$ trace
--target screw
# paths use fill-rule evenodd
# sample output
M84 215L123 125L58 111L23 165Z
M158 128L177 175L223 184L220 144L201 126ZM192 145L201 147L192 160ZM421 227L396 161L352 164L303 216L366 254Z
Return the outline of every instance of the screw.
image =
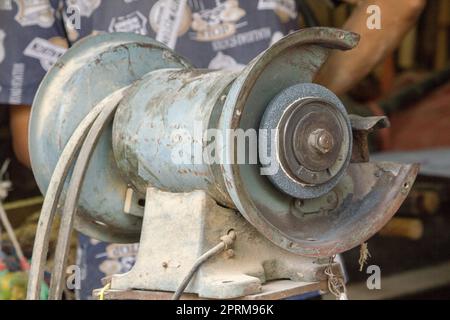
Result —
M226 259L230 259L234 257L235 253L233 249L228 249L225 251L225 255Z
M300 199L296 199L294 203L294 206L298 209L302 208L303 204L303 201Z
M337 194L333 191L331 191L329 195L328 195L326 199L327 201L327 203L331 205L331 204L335 205L337 203L338 199L338 198Z

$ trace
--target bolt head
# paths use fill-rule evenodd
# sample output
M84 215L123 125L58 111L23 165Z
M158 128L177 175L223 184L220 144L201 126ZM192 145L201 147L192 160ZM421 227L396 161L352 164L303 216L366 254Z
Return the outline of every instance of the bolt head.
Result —
M323 129L318 129L314 131L313 131L308 138L308 142L311 147L318 152L322 154L326 154L328 153L333 149L334 145L334 141L333 137L327 130Z

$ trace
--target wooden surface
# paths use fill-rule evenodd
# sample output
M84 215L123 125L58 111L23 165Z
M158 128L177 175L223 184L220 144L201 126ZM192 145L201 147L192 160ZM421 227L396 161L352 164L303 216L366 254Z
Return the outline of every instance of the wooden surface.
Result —
M262 286L262 292L257 294L246 296L232 300L278 300L293 297L307 293L317 291L327 291L327 285L326 281L309 283L305 282L296 282L288 280L279 280L270 282ZM169 292L134 290L121 291L117 290L106 290L104 294L104 300L168 300L172 298L173 293ZM197 300L201 299L195 294L183 294L180 300ZM94 290L94 296L98 297L99 290Z

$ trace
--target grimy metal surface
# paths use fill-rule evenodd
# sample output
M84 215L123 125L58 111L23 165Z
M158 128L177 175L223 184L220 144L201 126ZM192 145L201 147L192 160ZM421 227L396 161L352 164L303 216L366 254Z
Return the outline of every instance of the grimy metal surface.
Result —
M203 134L208 128L213 108L218 104L223 104L224 91L237 76L235 72L191 69L164 69L147 74L122 101L116 113L113 128L113 149L117 164L129 183L135 187L139 193L144 194L149 185L165 191L180 192L190 192L196 190L205 190L216 199L225 204L232 205L224 186L216 183L209 163L214 159L204 159L203 156L211 156L206 150ZM201 159L192 159L200 153Z
M29 132L29 144L31 161L34 174L41 192L45 194L53 171L64 147L77 126L93 107L115 91L127 86L139 79L148 72L162 68L174 67L179 68L189 66L188 62L171 51L162 44L150 38L134 34L117 33L88 37L76 43L55 65L47 74L40 86L33 104ZM87 213L76 217L75 226L87 234L105 241L132 242L138 241L142 219L131 215L122 214L127 185L117 169L111 146L111 128L109 128L101 138L93 155L88 169L78 205L80 212ZM101 230L104 225L108 226L110 236ZM63 200L66 194L63 190Z
M297 181L286 189L260 174L260 163L237 164L235 160L238 155L234 137L224 133L230 130L259 129L264 114L270 104L281 92L297 86L320 88L310 84L331 49L352 49L360 38L353 33L327 28L312 28L298 31L285 37L257 57L241 73L195 69L169 49L149 38L125 34L112 34L89 38L70 50L46 76L33 106L30 135L33 169L41 189L45 191L53 168L68 138L86 113L101 100L113 92L131 84L119 104L112 128L106 131L91 161L80 198L78 221L84 220L77 227L100 224L123 238L128 236L130 241L136 240L140 233L142 220L138 214L126 214L123 209L128 188L142 197L149 186L165 192L180 193L202 190L222 205L239 211L259 232L276 245L293 253L311 257L325 257L350 249L369 238L389 220L406 196L417 173L417 166L388 163L350 163L352 137L349 119L339 100L326 89L305 91L308 95L299 97L325 102L330 106L319 110L327 133L333 132L333 139L338 139L337 144L326 136L326 144L340 146L338 154L323 152L317 164L323 160L331 176L317 183ZM216 162L196 163L174 162L174 151L186 147L208 152L207 145L194 131L200 130L200 137L205 129L218 129L226 137ZM313 128L306 136L293 134L309 142L321 128ZM277 108L281 114L290 108L293 101L285 101ZM300 162L311 168L315 165L300 156ZM294 198L292 189L299 191ZM339 109L339 118L333 113ZM94 235L102 239L102 233Z
M313 282L327 280L323 270L328 266L328 258L321 263L313 258L304 257L281 249L263 236L241 216L234 211L220 206L204 191L195 191L187 193L164 192L153 188L148 188L141 240L135 265L128 273L114 275L111 279L111 289L124 291L133 290L174 292L197 259L208 250L217 244L220 237L227 234L232 230L236 235L235 242L224 251L202 264L184 292L198 294L199 298L231 299L260 293L264 284L272 280L287 279L297 282ZM333 264L333 271L337 274L341 274L340 264Z

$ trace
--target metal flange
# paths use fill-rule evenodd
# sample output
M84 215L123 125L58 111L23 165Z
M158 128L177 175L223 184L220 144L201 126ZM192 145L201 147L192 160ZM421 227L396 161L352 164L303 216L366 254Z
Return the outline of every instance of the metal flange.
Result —
M268 175L269 180L282 191L294 197L302 199L317 198L328 192L335 187L345 172L351 157L351 126L345 108L337 97L330 90L315 84L298 84L285 89L271 101L262 118L260 128L260 135L268 134L275 129L276 134L273 143L268 137L259 141L262 142L269 141L267 154L271 157L269 164L276 163L279 167L275 174Z

